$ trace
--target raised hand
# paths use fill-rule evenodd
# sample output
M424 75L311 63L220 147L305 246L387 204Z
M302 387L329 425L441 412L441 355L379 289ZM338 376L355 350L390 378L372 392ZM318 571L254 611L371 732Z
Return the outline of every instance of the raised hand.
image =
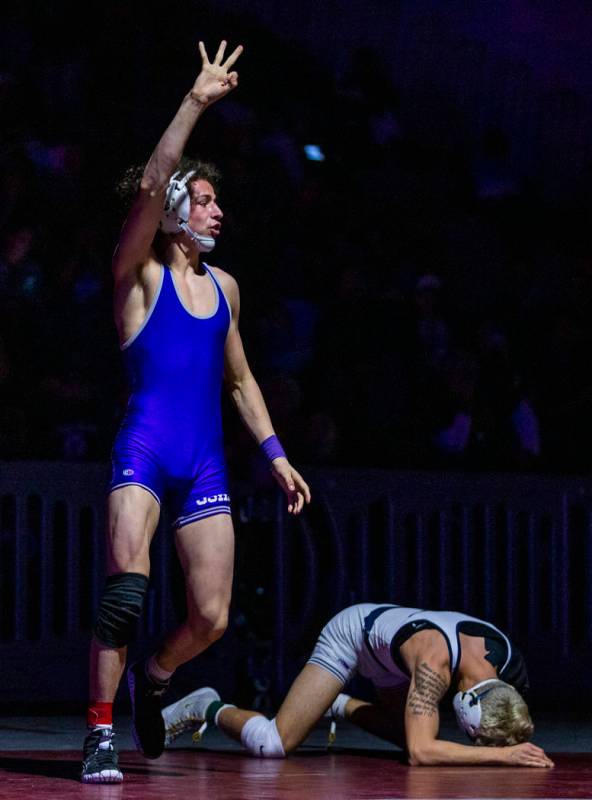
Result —
M203 42L199 41L199 48L202 60L202 68L191 91L191 95L205 105L209 105L223 97L238 85L238 73L230 70L243 51L243 46L238 46L225 61L223 61L227 43L224 39L220 44L214 60L210 62Z

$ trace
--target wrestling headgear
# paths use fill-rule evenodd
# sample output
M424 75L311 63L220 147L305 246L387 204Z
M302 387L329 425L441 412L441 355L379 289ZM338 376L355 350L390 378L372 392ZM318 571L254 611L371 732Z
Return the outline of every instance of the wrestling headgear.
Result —
M195 175L195 171L189 171L183 177L178 170L172 175L167 188L163 213L160 222L160 227L165 233L174 234L184 231L197 245L200 252L210 252L215 247L215 239L210 236L203 236L192 230L188 224L190 209L190 195L188 185L191 179Z
M479 682L468 691L456 693L453 699L453 706L459 727L473 740L478 736L480 729L482 709L480 700L494 688L493 684L499 684L499 680L494 678Z

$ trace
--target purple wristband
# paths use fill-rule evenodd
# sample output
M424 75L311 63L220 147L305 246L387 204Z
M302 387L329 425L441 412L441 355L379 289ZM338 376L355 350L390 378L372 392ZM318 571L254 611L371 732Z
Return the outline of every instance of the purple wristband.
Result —
M286 455L276 435L271 435L259 445L260 447L270 463L275 459L279 457L286 458Z

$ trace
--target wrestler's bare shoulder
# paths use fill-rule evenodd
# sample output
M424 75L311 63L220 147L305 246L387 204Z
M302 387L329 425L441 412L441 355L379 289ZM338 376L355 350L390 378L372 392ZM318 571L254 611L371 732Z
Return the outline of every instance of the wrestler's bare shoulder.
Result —
M161 277L163 263L158 257L152 248L146 258L140 266L139 275L141 283L146 287L155 286L159 284Z
M210 268L219 282L225 286L233 287L238 287L237 281L231 274L219 267L215 266L209 265Z
M122 275L115 281L114 294L114 315L121 341L125 341L137 328L143 322L146 313L152 302L160 284L162 273L162 263L151 249L151 252L133 272Z
M133 267L121 269L118 256L119 252L116 248L112 261L112 265L116 286L119 284L125 289L129 290L135 285L145 288L158 282L160 278L162 263L152 247L146 255L146 256Z
M417 658L431 662L439 662L444 666L449 664L449 655L448 646L445 638L441 631L437 629L425 629L415 633L404 642L400 649L401 654L404 660L409 664L413 663Z
M236 279L227 272L218 267L212 266L210 268L218 281L222 289L229 299L238 298L239 292L239 288Z

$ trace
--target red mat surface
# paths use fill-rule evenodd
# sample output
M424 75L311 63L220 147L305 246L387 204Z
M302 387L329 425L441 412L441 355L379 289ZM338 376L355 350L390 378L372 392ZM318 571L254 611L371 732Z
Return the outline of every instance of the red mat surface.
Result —
M281 761L257 760L245 755L230 752L171 750L156 761L147 761L134 751L121 753L121 765L126 778L121 785L83 785L78 782L80 753L71 751L0 752L0 796L4 800L52 798L66 798L146 800L179 798L217 800L329 800L382 800L388 798L592 798L592 754L558 754L554 757L556 768L548 770L488 768L411 768L380 752L303 753Z

